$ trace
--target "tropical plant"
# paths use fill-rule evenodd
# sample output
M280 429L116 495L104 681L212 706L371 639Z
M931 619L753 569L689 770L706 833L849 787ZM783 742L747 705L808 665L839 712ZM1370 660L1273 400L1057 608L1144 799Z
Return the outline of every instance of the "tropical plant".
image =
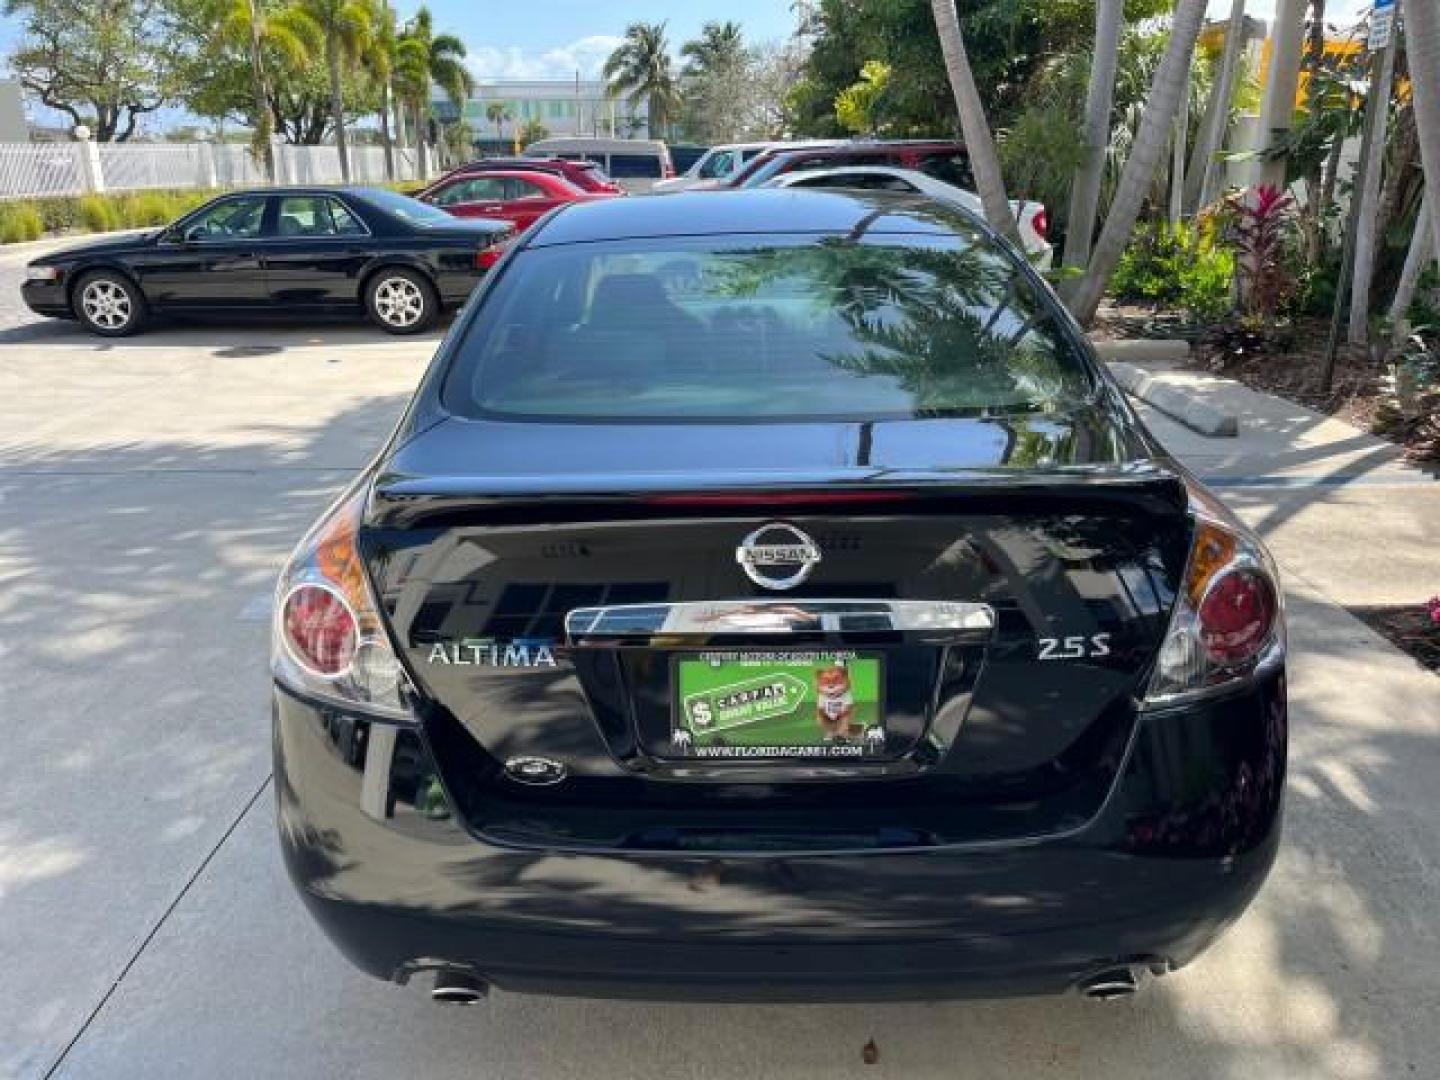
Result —
M879 106L890 84L892 71L887 64L877 60L871 60L862 67L860 80L837 95L835 102L835 113L841 125L856 135L877 135L884 129L879 117Z
M609 56L603 68L603 76L611 93L625 98L633 105L646 102L649 136L662 139L668 133L670 117L680 108L681 100L678 84L673 71L666 34L666 22L656 23L635 23L627 27L622 43Z
M962 31L954 0L932 0L933 16L969 157L985 216L991 227L1018 244L1020 240L1017 225L1006 194L995 145L965 49Z
M679 83L683 124L689 136L709 143L735 140L746 133L750 97L755 84L753 69L759 56L746 46L740 26L733 22L712 22L704 24L699 36L682 44L681 55L686 59Z
M1355 243L1348 336L1351 344L1364 345L1369 339L1371 292L1377 257L1382 167L1381 154L1377 154L1358 181L1358 190L1352 191L1352 199L1358 199L1354 217ZM1391 93L1395 68L1396 48L1390 47L1382 51L1377 73L1370 88L1369 99L1372 112L1369 121L1377 146L1383 148L1390 111Z
M1186 173L1184 204L1187 212L1193 214L1212 197L1213 177L1230 118L1244 32L1246 0L1232 0L1221 56ZM1324 0L1315 0L1323 6Z
M395 79L397 93L409 110L415 135L418 167L422 177L429 173L426 151L428 141L429 100L431 83L438 85L452 103L461 109L473 89L474 81L463 61L466 51L463 42L451 34L435 34L432 14L422 5L401 33L396 50Z
M398 34L394 13L387 0L378 0L369 44L362 58L362 64L380 86L380 97L378 114L387 181L394 181L396 174L393 139L390 124L394 93L393 80Z
M1218 242L1213 225L1205 222L1193 226L1183 222L1177 225L1161 220L1137 228L1111 279L1111 293L1120 300L1181 308L1194 324L1211 324L1224 318L1232 310L1236 260L1233 254Z
M495 125L498 139L503 140L504 136L504 125L514 119L514 112L508 103L501 101L493 101L487 104L485 111L486 119Z
M299 0L323 34L325 60L329 81L330 105L334 128L334 136L340 162L342 180L349 183L351 172L345 128L345 115L342 85L342 66L359 62L370 51L380 13L366 0Z
M703 26L699 37L685 42L680 49L686 62L681 77L689 79L702 78L715 73L722 73L744 63L747 54L741 26L733 21L721 23L710 21Z
M522 149L528 146L532 143L549 137L550 131L539 118L532 117L522 124L516 134L516 138Z
M322 46L323 32L312 16L300 3L290 2L278 7L268 6L260 0L216 0L215 17L220 41L238 46L246 53L249 62L253 115L252 153L261 164L267 177L273 181L275 174L274 150L271 142L274 129L271 108L271 80L266 61L272 56L297 68L304 67L310 54Z
M1237 271L1241 284L1242 305L1247 314L1265 326L1274 322L1295 291L1296 283L1287 258L1287 248L1294 222L1294 198L1275 186L1262 185L1248 193L1239 193L1227 200Z
M1088 267L1067 302L1083 324L1092 321L1109 280L1132 231L1171 133L1181 97L1187 90L1195 45L1206 8L1206 0L1178 0L1166 51L1155 76L1144 115Z

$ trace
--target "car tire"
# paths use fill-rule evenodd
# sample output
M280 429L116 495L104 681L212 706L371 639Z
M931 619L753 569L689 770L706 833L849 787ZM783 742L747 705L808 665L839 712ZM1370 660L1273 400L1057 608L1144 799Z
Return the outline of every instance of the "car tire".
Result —
M92 333L108 337L120 337L135 333L145 321L147 306L142 292L129 278L119 272L102 270L85 273L77 283L72 294L72 308L79 322Z
M383 330L391 334L406 335L422 332L434 324L440 313L439 298L430 282L418 272L398 267L384 267L372 275L365 287L365 304L370 319Z

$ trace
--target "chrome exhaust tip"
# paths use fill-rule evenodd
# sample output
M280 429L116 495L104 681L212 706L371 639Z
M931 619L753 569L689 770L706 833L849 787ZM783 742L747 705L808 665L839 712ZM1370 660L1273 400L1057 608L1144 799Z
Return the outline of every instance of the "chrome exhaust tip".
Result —
M488 984L466 972L453 970L446 970L437 973L431 995L434 1002L445 1005L470 1006L478 1004L488 996L489 989Z
M1077 989L1083 997L1093 1000L1109 1001L1134 996L1138 990L1138 983L1132 967L1116 967L1100 971L1086 977L1077 984Z

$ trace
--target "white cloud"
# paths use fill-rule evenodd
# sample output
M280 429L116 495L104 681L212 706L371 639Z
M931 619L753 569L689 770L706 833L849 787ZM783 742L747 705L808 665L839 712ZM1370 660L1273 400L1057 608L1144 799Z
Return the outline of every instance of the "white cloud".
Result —
M467 45L467 64L474 75L480 80L501 79L544 79L573 78L578 69L582 78L598 77L606 59L622 41L621 37L610 35L591 35L538 53L516 46Z

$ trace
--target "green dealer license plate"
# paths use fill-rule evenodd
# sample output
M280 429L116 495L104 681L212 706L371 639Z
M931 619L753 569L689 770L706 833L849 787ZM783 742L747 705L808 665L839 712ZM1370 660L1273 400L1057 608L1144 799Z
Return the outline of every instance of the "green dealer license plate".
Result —
M677 756L708 759L854 759L883 756L886 747L883 724L884 664L881 656L847 651L805 651L783 652L715 651L683 656L674 661L673 685L675 693L671 749Z

